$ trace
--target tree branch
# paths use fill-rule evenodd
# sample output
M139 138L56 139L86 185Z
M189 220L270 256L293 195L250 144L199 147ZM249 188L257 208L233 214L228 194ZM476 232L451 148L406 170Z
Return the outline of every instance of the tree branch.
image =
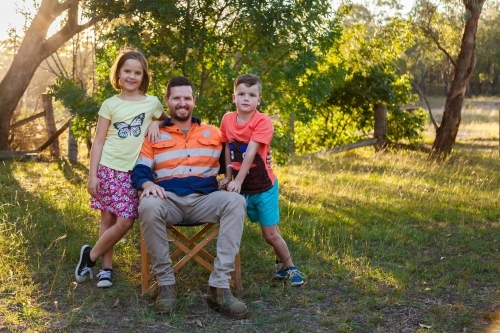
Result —
M430 104L422 91L418 85L409 78L408 79L410 82L416 89L424 100L428 108L430 118L433 124L436 131L437 131L438 127L438 126L433 116L431 109Z
M68 23L55 34L49 38L45 41L43 51L46 54L43 56L47 56L55 50L56 50L61 46L73 36L78 33L94 25L103 19L104 15L101 15L94 17L88 21L84 24L80 25L76 25L76 27L72 27L68 25Z
M56 76L59 74L54 70L46 58L45 61L46 65L47 63L48 69L40 65L40 68L46 70L50 72Z
M370 138L372 139L367 139L348 144L347 145L339 146L329 149L327 149L313 153L307 154L303 156L309 157L321 155L332 154L338 153L358 148L368 146L375 144L378 140L377 138Z
M285 57L290 54L290 50L287 50L284 54L274 61L262 75L263 76L264 76L279 62Z
M61 3L57 0L42 0L39 12L41 13L43 12L49 15L44 15L44 17L48 17L52 18L51 22L52 22L61 14L69 8L75 4L79 4L80 0L65 0L67 1Z
M69 7L68 12L68 18L66 24L70 29L71 30L75 29L78 25L78 14L79 4L80 3L76 2Z
M438 48L438 49L442 51L456 69L456 65L457 66L455 61L452 57L442 46L438 39L435 35L430 28L420 27L421 30L432 39Z
M426 20L424 16L424 23L421 25L417 25L418 28L426 35L432 39L438 48L440 50L441 50L450 61L456 69L456 63L449 53L442 46L438 38L434 32L431 27L432 18L436 12L437 10L437 6L431 5L428 2L426 8L428 12L427 18Z

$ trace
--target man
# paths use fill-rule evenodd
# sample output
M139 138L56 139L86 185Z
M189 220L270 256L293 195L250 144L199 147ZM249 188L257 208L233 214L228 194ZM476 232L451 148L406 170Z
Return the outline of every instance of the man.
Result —
M157 277L159 292L156 302L156 307L160 312L168 313L175 309L177 301L177 291L166 232L166 224L174 224L190 221L200 221L221 224L217 242L217 256L214 263L214 270L209 277L207 303L211 307L232 318L247 318L249 314L247 306L232 295L229 286L230 274L234 269L234 258L239 251L243 228L246 204L243 196L233 192L219 191L216 177L219 170L219 158L222 148L220 131L213 126L202 124L192 115L195 104L194 90L191 81L184 77L174 77L167 84L165 99L170 115L160 128L160 140L156 143L144 141L139 158L131 176L134 187L142 191L139 207L139 217L145 243L153 265L153 272Z

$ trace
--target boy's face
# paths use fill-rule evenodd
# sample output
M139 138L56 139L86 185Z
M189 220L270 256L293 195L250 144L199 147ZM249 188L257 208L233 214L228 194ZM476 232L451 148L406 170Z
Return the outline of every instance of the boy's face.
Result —
M244 84L239 84L236 88L234 94L232 95L233 101L236 105L237 110L240 112L251 112L255 111L257 106L260 104L261 98L259 92L259 88L258 84L253 85L249 87Z

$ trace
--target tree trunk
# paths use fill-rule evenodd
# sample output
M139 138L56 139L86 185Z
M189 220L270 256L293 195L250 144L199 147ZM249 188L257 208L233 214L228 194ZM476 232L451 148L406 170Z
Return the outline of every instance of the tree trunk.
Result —
M68 158L69 162L73 165L77 163L78 159L78 147L77 140L72 130L72 122L71 120L69 124L68 139Z
M476 49L475 42L478 23L482 7L486 0L463 0L466 9L470 12L470 16L465 24L458 57L455 67L455 72L449 89L447 93L442 121L437 131L435 140L430 153L431 157L444 157L450 154L457 135L461 119L461 112L463 104L463 100L468 83L472 75L475 66L476 56Z
M45 114L45 122L48 138L50 138L57 132L52 101L52 96L48 94L42 94L42 99L43 107ZM53 157L59 158L60 156L59 142L57 138L53 143L49 146L50 154Z
M0 150L10 150L8 139L10 123L13 113L19 101L22 97L32 78L41 62L53 53L61 46L76 34L93 25L101 19L101 17L96 17L91 19L83 25L78 25L79 0L67 0L62 3L56 1L42 0L39 9L25 35L9 69L0 83ZM49 28L55 20L65 11L68 11L68 17L64 26L58 32L47 39L46 36Z

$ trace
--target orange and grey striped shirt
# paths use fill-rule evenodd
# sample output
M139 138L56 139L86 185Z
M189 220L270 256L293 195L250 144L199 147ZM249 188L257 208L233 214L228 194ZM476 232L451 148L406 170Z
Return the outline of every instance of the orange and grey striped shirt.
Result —
M152 181L166 190L182 196L194 193L208 194L218 189L217 176L220 167L219 163L222 147L220 131L216 127L200 123L197 118L192 117L192 126L188 133L184 134L177 125L172 123L167 119L160 128L160 140L154 144L145 140L131 176L133 185L137 190L142 190L142 185L147 181Z

